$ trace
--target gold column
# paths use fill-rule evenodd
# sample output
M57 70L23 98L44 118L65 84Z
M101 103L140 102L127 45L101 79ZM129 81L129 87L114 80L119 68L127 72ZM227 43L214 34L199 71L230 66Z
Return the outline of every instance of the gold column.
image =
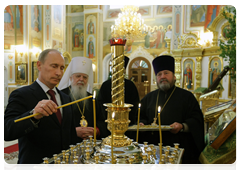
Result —
M112 56L112 93L112 104L118 106L124 106L124 46L122 45L114 45L116 46L111 46Z
M127 40L123 39L111 39L110 41L112 53L112 80L111 78L112 84L112 92L111 90L112 98L112 103L106 103L103 105L107 107L106 111L108 112L106 121L109 125L107 127L109 131L112 131L112 115L114 112L115 116L114 124L113 141L113 147L121 147L130 145L132 143L130 139L123 134L128 130L128 126L130 122L129 117L129 111L132 110L128 107L133 107L131 106L133 105L124 103L124 46ZM103 139L103 144L106 145L111 145L111 136L106 137L108 138Z
M181 66L182 54L183 50L181 49L176 49L172 51L172 53L175 59L175 71L176 81L175 85L178 87L180 87L181 83L180 84L181 76L181 71L182 73Z
M201 77L202 71L202 57L200 56L198 57L196 57L197 64L196 67L196 88L194 89L196 89L201 86L201 82L202 76Z
M218 32L217 31L213 31L213 40L212 45L214 46L218 46L218 39L219 41L218 36Z
M165 40L167 43L167 54L171 54L170 53L171 45L170 47L171 39L169 38L165 38Z

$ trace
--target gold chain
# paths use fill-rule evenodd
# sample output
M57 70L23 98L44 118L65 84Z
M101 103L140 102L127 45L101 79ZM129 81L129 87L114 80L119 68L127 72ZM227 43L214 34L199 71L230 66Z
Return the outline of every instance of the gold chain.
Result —
M174 89L172 92L165 103L160 112L161 113L168 101L172 95L176 88L176 85ZM160 89L159 89L156 103L155 115L155 119L157 115L157 108L159 95Z
M80 112L82 116L81 118L85 119L83 118L85 118L84 114L85 110L85 100L84 100L83 113L81 110L78 103L76 103ZM71 90L70 86L69 85L69 89L75 101L76 101L76 100Z

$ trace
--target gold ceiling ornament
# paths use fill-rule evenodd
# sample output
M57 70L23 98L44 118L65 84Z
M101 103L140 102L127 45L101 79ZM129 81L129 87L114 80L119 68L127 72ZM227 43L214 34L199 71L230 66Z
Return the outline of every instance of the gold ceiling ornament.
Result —
M141 19L141 14L136 12L139 10L139 7L131 5L130 5L122 7L121 9L122 13L119 13L118 17L119 18L115 20L115 25L112 25L111 28L111 32L112 38L129 38L145 36L147 33L147 31L148 29L146 24L144 24L144 19Z

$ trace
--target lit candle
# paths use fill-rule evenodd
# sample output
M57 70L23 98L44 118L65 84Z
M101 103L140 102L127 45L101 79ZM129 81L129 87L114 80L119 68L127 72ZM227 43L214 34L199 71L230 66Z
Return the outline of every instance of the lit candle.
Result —
M112 24L111 29L111 34L113 32L113 28L114 26Z
M136 142L138 142L138 138L139 130L139 124L140 116L140 112L141 104L139 102L138 115L138 120L137 131Z
M112 117L112 125L111 138L111 151L112 163L113 165L113 138L114 126L114 122L115 112L113 112Z
M96 91L94 91L93 98L93 107L94 121L94 144L96 147L96 114L95 101Z
M161 108L159 105L158 110L158 116L159 124L159 128L160 142L159 150L160 152L160 159L162 155L162 138L161 125L160 116ZM159 162L160 162L160 161L159 160Z

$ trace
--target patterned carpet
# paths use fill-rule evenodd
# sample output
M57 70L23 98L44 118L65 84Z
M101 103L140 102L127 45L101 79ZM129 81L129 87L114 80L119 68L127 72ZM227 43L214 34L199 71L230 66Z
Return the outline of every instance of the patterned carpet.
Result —
M6 163L11 164L16 164L18 160L18 143L17 143L14 141L10 143L5 142L4 145L4 159Z

